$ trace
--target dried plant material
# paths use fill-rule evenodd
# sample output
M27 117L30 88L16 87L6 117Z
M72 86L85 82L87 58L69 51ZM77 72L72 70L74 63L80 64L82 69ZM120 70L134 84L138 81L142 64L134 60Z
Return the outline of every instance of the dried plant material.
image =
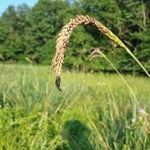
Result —
M55 84L59 91L62 91L60 87L60 84L61 80L60 76L56 76Z
M96 57L100 57L101 56L101 52L100 48L94 48L92 52L89 57L90 59L91 60Z
M120 46L124 48L133 58L142 68L149 77L150 77L149 73L147 71L134 55L132 53L121 41L118 37L114 35L111 31L102 24L95 19L88 16L89 15L83 16L84 15L80 15L72 19L71 19L69 23L64 26L61 31L58 35L58 37L56 41L56 51L55 56L52 62L52 66L54 69L56 76L56 86L57 86L59 90L61 90L60 85L60 79L62 64L63 64L64 54L67 48L69 41L70 36L73 31L78 25L83 24L85 25L88 24L95 26L96 28L110 39L115 43Z

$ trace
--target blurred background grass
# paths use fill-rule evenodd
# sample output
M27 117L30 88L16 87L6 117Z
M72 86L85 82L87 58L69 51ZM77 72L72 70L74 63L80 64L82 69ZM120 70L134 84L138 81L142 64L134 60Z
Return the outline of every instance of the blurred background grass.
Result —
M64 72L62 76L62 88L63 92L59 92L54 85L54 74L48 70L49 67L25 65L2 65L1 63L0 68L1 72L0 77L1 84L0 85L0 149L51 149L64 150L69 149L77 150L92 149L96 150L103 149L150 149L150 120L149 115L150 109L150 103L149 99L150 95L150 80L145 77L140 77L128 75L123 76L133 90L134 96L129 90L117 74L104 74L102 73L96 74L73 72Z

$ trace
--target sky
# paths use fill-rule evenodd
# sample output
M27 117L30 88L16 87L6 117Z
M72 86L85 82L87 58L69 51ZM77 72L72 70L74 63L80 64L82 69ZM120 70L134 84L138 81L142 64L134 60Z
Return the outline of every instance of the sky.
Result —
M0 17L5 10L6 10L9 5L12 5L17 6L21 4L25 4L24 3L32 7L33 6L37 3L38 0L0 0Z

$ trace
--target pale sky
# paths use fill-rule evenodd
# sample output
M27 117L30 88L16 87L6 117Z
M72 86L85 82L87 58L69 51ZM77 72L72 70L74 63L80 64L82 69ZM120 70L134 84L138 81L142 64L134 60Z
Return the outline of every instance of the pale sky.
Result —
M34 6L37 2L39 0L0 0L0 17L5 10L6 10L9 5L12 5L17 6L22 4L26 4L30 6L30 7Z

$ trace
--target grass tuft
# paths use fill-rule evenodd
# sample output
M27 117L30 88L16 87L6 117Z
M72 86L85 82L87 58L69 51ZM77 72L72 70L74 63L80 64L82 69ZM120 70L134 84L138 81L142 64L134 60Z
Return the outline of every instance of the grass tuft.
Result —
M134 100L133 96L129 89L119 76L114 74L105 74L101 73L97 74L88 74L73 72L67 72L63 73L63 79L64 77L63 86L64 92L59 92L53 85L54 74L51 72L49 76L48 67L16 65L0 65L1 72L0 77L1 82L0 87L1 94L0 98L3 103L3 107L0 107L0 149L42 149L61 150L84 149L89 150L112 149L150 149L150 104L149 98L150 96L150 80L145 77L136 77L128 75L124 75L123 77L128 83L130 87L133 91L139 104L136 104Z

